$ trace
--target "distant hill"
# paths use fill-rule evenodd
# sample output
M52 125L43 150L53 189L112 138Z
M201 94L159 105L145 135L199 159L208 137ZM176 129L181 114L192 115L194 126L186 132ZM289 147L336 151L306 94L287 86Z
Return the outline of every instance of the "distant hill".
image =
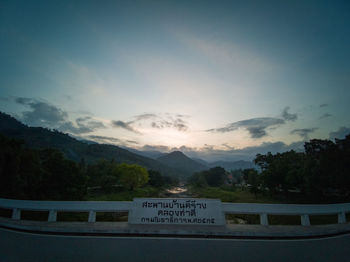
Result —
M208 167L191 159L181 152L179 151L175 151L158 158L156 159L161 163L178 170L182 173L183 176L189 176L196 172L208 169Z
M180 172L153 159L138 155L127 150L114 145L96 144L89 144L78 140L66 134L57 131L53 131L45 128L37 127L29 127L23 124L11 116L0 112L0 133L8 137L24 140L26 146L33 148L54 148L63 152L67 158L78 162L79 161L84 158L87 163L91 163L101 159L113 160L117 163L135 163L147 168L159 171L164 175L178 176Z
M240 169L257 168L257 167L253 162L249 161L239 160L241 161L232 161L234 162L226 161L218 161L212 162L208 164L210 167L214 167L218 166L222 167L227 171L235 170Z
M209 162L206 161L202 159L198 158L190 158L193 160L209 168Z
M168 153L164 153L159 151L144 151L138 150L131 148L126 147L125 149L136 154L150 158L155 159L155 160L162 156L164 156Z

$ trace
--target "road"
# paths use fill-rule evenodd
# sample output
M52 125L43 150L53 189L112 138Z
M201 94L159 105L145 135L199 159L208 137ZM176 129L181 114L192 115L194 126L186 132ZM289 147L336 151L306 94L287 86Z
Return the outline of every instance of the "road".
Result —
M248 262L252 261L263 262L281 261L286 262L297 262L350 261L350 235L346 235L320 239L298 240L249 240L233 239L229 240L211 239L157 238L115 237L81 236L44 235L19 232L4 229L0 229L0 261L4 262L11 261L53 261L137 261L167 262L178 261L213 261Z

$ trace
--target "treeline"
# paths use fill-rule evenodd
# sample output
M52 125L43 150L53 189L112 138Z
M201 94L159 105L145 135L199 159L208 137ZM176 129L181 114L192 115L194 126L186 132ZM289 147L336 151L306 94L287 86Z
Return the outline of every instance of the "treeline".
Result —
M130 164L117 164L113 161L101 160L94 164L86 165L84 159L78 163L68 160L64 157L63 153L55 149L30 149L25 147L23 142L0 135L0 197L4 198L50 200L85 200L89 189L97 189L102 192L111 192L114 190L131 190L146 185L150 185L156 187L162 187L169 184L174 184L178 182L174 179L162 176L158 171L148 170L138 165Z
M299 152L291 151L283 153L278 153L274 155L270 153L264 155L258 154L254 161L261 169L260 173L252 171L246 173L250 178L250 185L257 189L266 189L272 194L282 193L287 194L292 191L300 193L312 198L320 198L331 195L346 197L350 197L350 134L344 139L336 139L335 141L314 139L304 144L305 152Z
M288 199L295 197L299 198L303 197L305 201L323 201L327 198L337 199L343 201L348 201L350 198L350 134L344 139L336 139L335 141L314 139L304 144L305 152L297 152L292 150L287 152L274 154L269 153L265 154L258 154L254 160L255 164L260 167L259 170L255 169L247 169L228 172L219 167L193 174L188 181L192 186L199 187L213 186L217 187L226 184L225 188L230 187L248 190L257 197L260 194L268 194L272 196L282 196Z
M195 173L188 179L188 183L192 185L193 186L199 187L214 186L220 186L224 184L227 180L227 175L225 169L221 167L216 167L212 168L209 168L211 169Z

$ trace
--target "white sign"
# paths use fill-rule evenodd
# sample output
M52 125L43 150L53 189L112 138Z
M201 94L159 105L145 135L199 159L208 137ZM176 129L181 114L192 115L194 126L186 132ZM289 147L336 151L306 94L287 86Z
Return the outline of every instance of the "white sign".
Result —
M129 214L128 222L131 224L176 224L187 225L185 224L194 225L224 225L225 223L224 215L222 211L222 205L220 200L212 199L177 199L135 198L133 201L133 207Z

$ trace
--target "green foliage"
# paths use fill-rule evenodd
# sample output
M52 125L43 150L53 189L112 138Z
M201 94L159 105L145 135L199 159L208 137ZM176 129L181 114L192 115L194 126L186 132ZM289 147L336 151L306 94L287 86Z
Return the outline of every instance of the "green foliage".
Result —
M163 176L164 186L177 186L180 182L179 178L178 177L170 176Z
M208 187L191 187L190 189L192 194L196 197L203 198L207 198L220 199L224 202L245 203L280 203L280 201L270 198L272 197L262 195L258 200L251 192L236 189L234 191L232 187Z
M118 166L114 161L109 161L102 159L97 162L97 163L89 165L87 169L88 183L89 187L92 188L99 188L103 191L107 192L111 192L116 185L118 184L119 180L119 174L117 170Z
M241 169L235 169L237 170L233 170L229 173L232 175L232 180L233 178L232 184L241 184L243 181L243 170Z
M225 181L226 177L226 172L224 168L220 167L216 167L209 169L207 173L206 174L206 178L208 185L213 186L218 186L222 185Z
M132 191L125 189L121 190L117 192L109 193L89 193L88 198L88 200L93 201L132 201L134 197L135 198L140 197L159 197L159 195L162 190L159 188L154 187L150 186L146 186L141 188L136 188Z
M85 174L79 167L75 162L65 159L63 154L61 152L54 149L47 149L41 151L41 163L45 174L42 181L43 185L43 191L44 196L48 196L53 199L67 200L74 199L83 199L86 193L86 186L87 178Z
M120 179L120 183L125 187L131 190L134 190L134 188L137 188L147 183L149 179L149 177L148 173L146 169L138 165L134 164L128 164L122 163L124 164L120 164L117 168L117 172L119 173Z
M203 171L195 173L188 179L188 183L195 186L199 187L212 186L219 186L223 184L227 178L225 169L221 167L215 167L208 170Z
M58 131L40 127L29 127L21 123L9 115L0 112L0 133L11 138L22 140L25 146L34 149L53 148L62 152L67 159L72 160L78 163L81 159L85 159L87 164L93 164L102 159L109 161L114 160L115 163L120 164L122 163L137 164L146 168L156 170L160 172L164 175L174 176L178 176L182 173L175 169L165 165L157 161L131 152L118 146L102 144L89 144L76 139L67 134L62 133Z
M195 173L190 177L188 181L189 183L190 184L197 187L204 187L208 186L207 180L206 179L206 175L207 171L201 171L203 172Z
M305 153L291 151L283 153L278 153L274 155L270 153L263 155L258 154L254 160L256 164L260 166L262 171L261 176L261 186L267 187L271 194L283 193L287 196L291 190L298 190L308 198L316 200L321 200L331 192L346 201L350 195L350 134L344 139L336 139L335 143L329 140L323 140L315 139L305 143Z
M164 186L165 182L160 172L153 170L148 170L149 178L148 184L155 187L159 187L157 188Z
M86 176L75 162L64 159L63 154L57 150L51 149L32 150L23 147L23 143L19 141L0 136L0 187L1 197L27 199L41 199L64 200L82 199L86 193Z
M259 187L261 184L261 179L257 170L252 168L248 169L243 170L243 176L246 183L250 185L249 189L251 193L253 193L257 199L257 194L259 191Z

